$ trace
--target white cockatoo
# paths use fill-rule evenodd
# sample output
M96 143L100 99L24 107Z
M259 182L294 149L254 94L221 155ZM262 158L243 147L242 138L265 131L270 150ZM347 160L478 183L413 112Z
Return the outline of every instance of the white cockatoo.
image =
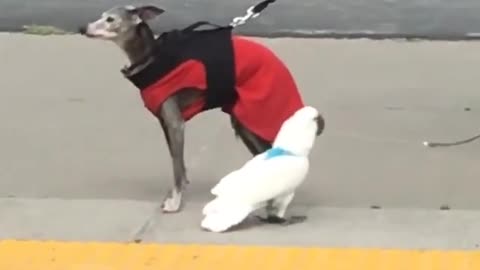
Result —
M267 218L260 218L263 222L286 224L298 223L306 219L306 216L285 218L286 209L292 200L296 189L305 179L310 166L308 156L313 146L315 139L323 129L323 120L316 109L309 106L305 106L297 111L283 123L270 149L252 158L241 168L230 173L221 179L210 192L217 197L203 207L204 218L200 224L203 229L214 232L223 232L240 223L252 212L265 206L268 214Z

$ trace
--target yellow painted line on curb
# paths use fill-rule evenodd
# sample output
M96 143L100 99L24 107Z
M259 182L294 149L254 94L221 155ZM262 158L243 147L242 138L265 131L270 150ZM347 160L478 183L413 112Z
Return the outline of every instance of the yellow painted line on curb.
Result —
M234 246L220 245L179 245L103 243L90 242L86 243L76 242L26 241L0 241L0 270L142 270L146 269L165 270L273 270L480 270L480 251L431 251L409 250L357 249L343 249L292 247Z

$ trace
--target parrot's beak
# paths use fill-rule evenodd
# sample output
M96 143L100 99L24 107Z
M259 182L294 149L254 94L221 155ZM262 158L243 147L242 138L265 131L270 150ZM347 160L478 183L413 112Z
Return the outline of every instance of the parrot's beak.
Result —
M318 115L315 119L315 120L317 123L317 130L316 135L319 136L323 131L325 126L325 122L323 117L320 115Z

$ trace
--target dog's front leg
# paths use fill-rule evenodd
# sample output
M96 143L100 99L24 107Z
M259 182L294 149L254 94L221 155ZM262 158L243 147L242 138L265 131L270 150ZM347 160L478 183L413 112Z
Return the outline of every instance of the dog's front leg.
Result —
M174 98L170 98L163 103L159 111L158 116L167 141L168 146L172 161L174 178L174 186L168 193L162 205L163 212L170 213L179 211L182 203L182 194L183 190L188 183L185 166L184 157L184 128L185 124L179 106Z

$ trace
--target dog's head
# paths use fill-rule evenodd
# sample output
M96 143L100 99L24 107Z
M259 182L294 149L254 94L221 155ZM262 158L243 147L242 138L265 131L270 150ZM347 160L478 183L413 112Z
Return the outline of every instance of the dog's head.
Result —
M136 35L137 26L143 24L161 14L165 11L158 7L151 5L136 7L130 5L126 6L115 7L102 13L100 18L79 28L79 33L91 38L115 41L117 43L123 43L123 41L129 40Z

